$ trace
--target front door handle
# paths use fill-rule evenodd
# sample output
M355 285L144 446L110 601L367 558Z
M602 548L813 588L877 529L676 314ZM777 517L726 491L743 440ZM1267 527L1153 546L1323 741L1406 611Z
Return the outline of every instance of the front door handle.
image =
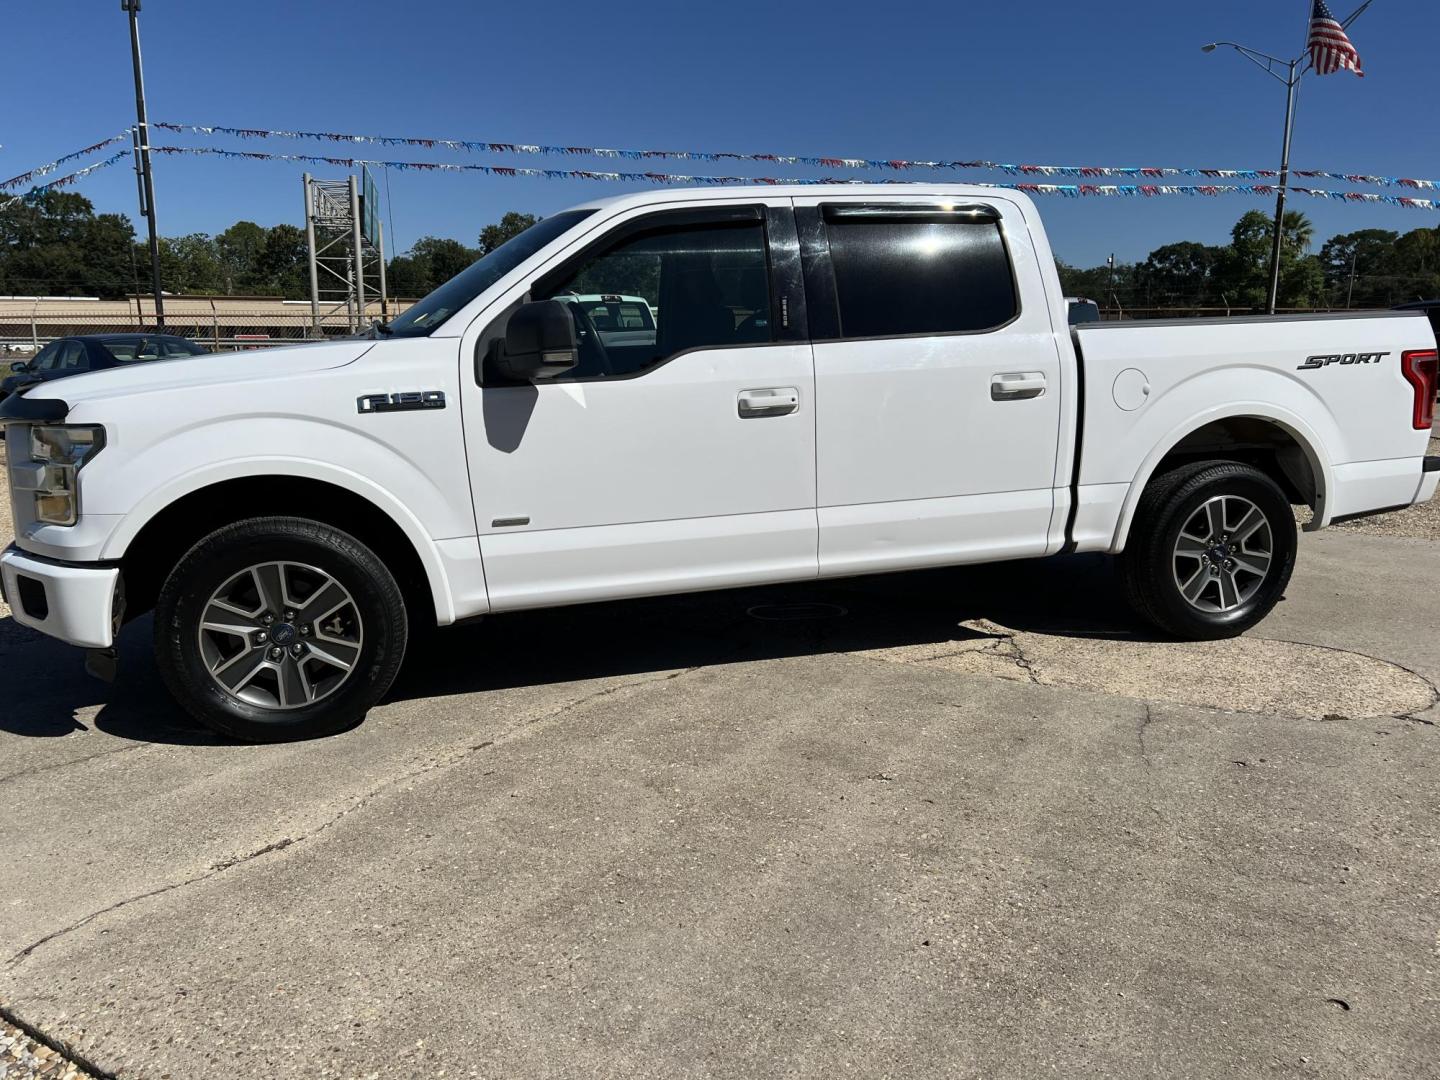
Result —
M1044 395L1047 386L1046 377L1043 372L1014 372L993 375L990 384L991 400L1002 401L1031 399Z
M779 387L747 390L741 391L738 396L738 416L743 419L782 416L798 411L799 401L798 389L794 387Z

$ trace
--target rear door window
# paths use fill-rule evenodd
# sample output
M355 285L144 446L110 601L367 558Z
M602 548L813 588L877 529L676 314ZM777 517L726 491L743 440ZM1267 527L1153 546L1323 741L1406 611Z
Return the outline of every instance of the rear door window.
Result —
M80 341L70 340L64 343L51 368L57 371L77 371L89 366L88 358L84 344Z
M934 207L861 207L844 205L823 207L837 294L841 335L847 339L985 332L1013 321L1019 309L1012 267L998 218L993 212L965 213Z

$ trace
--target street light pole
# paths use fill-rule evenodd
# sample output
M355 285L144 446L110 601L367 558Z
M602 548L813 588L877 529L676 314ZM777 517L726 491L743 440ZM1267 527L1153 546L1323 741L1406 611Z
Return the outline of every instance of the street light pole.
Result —
M1277 306L1283 238L1284 212L1288 186L1290 156L1297 91L1304 73L1309 67L1308 43L1306 53L1292 60L1284 60L1230 41L1220 41L1201 46L1204 53L1212 53L1221 46L1232 48L1286 86L1287 101L1275 220L1273 229L1268 311L1272 315L1276 313ZM1340 24L1347 29L1374 1L1366 1Z
M1300 77L1298 59L1288 62L1287 99L1281 166L1278 186L1276 210L1272 241L1271 266L1271 277L1268 298L1268 314L1276 315L1280 280L1285 206L1288 186L1295 103Z
M1305 56L1290 60L1284 60L1232 42L1224 41L1204 45L1201 50L1209 54L1222 46L1234 49L1284 85L1288 89L1282 150L1282 161L1279 176L1276 210L1273 229L1269 287L1267 299L1267 311L1273 315L1277 310L1283 237L1284 215L1289 176L1289 166L1297 91L1304 71L1301 66Z
M157 329L164 330L165 322L161 278L159 241L157 231L153 179L150 156L150 148L138 22L141 0L121 0L121 9L128 13L137 110L136 140L143 198L140 212L147 219L156 325Z

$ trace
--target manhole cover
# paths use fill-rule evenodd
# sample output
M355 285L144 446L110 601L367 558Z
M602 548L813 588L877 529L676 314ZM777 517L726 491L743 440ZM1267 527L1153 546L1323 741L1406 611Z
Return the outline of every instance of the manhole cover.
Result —
M789 604L765 604L752 607L747 610L747 614L753 618L764 621L805 621L835 618L847 615L847 609L837 605L825 603L791 603Z

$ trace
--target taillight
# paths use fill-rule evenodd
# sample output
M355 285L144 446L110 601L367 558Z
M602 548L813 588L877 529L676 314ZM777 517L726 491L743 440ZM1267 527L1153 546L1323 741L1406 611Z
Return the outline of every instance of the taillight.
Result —
M1414 390L1413 426L1418 430L1429 430L1434 422L1437 391L1440 391L1440 357L1435 350L1403 352L1402 357L1402 373Z

